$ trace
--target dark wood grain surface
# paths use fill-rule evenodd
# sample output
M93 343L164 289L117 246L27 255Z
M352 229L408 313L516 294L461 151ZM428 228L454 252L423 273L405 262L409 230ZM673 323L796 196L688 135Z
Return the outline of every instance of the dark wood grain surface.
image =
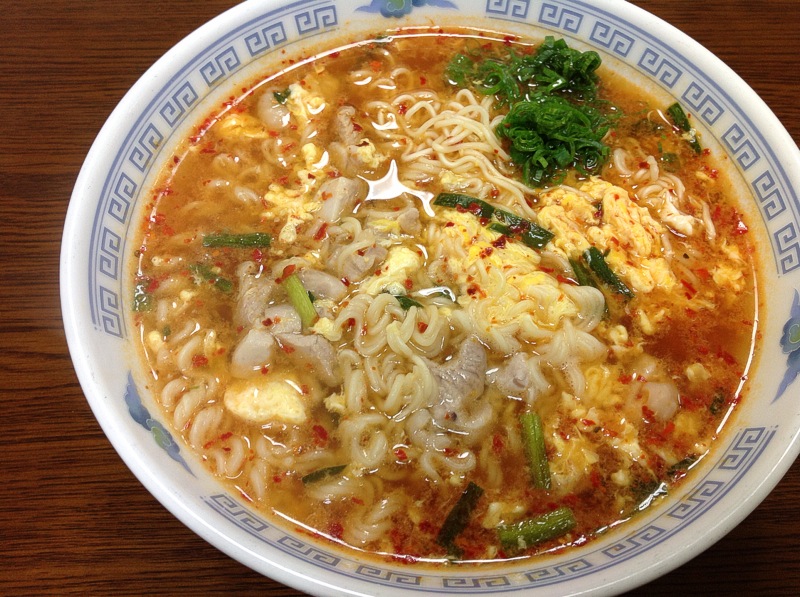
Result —
M60 316L58 267L61 232L72 187L92 140L121 96L157 58L196 27L236 3L230 0L28 0L2 3L0 43L0 361L0 595L75 594L240 594L297 595L301 594L253 572L213 548L178 522L144 489L123 464L96 423L79 386L69 358ZM797 0L637 0L637 4L687 32L726 62L760 94L796 140L800 140L800 106L798 77L800 4ZM633 593L644 595L800 595L800 464L796 463L771 495L735 530L693 561Z

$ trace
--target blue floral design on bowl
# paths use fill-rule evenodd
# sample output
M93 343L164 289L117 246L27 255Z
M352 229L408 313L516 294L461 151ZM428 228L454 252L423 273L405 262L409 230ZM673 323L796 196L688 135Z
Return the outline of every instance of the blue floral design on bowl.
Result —
M437 7L458 9L457 6L449 0L371 0L370 4L357 8L356 11L374 13L378 13L387 18L395 17L398 18L410 14L413 7L418 7L426 5Z
M193 474L187 463L180 454L180 447L174 440L171 435L161 423L151 417L148 411L143 405L137 389L130 373L129 372L124 399L132 418L151 433L157 445L164 449L171 458L182 465L190 474Z
M790 313L790 317L784 325L782 336L780 342L783 352L788 354L787 361L787 369L773 402L779 398L800 373L800 292L795 290L793 304Z

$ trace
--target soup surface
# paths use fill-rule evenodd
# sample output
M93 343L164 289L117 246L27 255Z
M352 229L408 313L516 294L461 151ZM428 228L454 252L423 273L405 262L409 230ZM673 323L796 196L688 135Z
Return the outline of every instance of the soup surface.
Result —
M454 31L377 37L294 63L236 93L179 147L155 186L136 255L132 312L152 390L177 431L217 475L260 510L283 517L319 538L402 561L493 560L530 556L585 542L666 495L709 449L740 395L755 337L756 302L750 238L724 177L679 106L658 105L599 63L599 55L574 51L557 39L536 42Z

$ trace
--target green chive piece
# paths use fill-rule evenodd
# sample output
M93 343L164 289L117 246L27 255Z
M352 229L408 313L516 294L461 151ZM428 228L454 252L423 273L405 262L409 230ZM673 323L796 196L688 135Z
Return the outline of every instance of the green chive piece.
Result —
M508 550L523 550L542 542L562 536L572 530L577 524L573 512L567 507L561 507L548 513L516 523L497 527L498 536L503 547Z
M667 112L675 125L678 129L689 135L687 141L694 151L698 154L702 152L702 148L697 138L696 131L692 126L687 115L680 104L676 102L667 108Z
M615 292L629 298L634 298L634 293L611 269L608 265L603 254L595 247L591 247L583 253L584 259L589 267L589 269L595 273L602 282L606 284Z
M283 285L287 293L290 302L300 316L303 328L307 328L313 325L318 317L316 310L302 282L296 273L293 273L283 280Z
M525 412L520 417L523 444L529 467L534 487L541 489L550 489L551 483L549 464L547 459L542 422L540 416L535 412Z
M231 292L233 288L233 283L229 280L216 274L209 265L201 264L194 264L189 266L189 270L193 277L196 284L200 285L204 282L207 282L211 284L220 291L227 293Z
M495 219L486 226L492 230L516 240L534 249L542 249L554 237L553 233L533 222L510 212L496 208L483 200L465 194L455 193L439 193L433 203L434 205L451 208L460 208L478 217L485 219Z
M219 233L204 235L202 243L204 247L246 248L266 248L270 246L271 242L271 234L256 232L254 233L235 234Z
M456 538L468 525L473 511L478 501L483 494L483 489L473 482L470 482L448 514L436 538L436 543L448 549L451 554L458 555L458 550L454 543Z
M331 476L337 475L343 471L346 467L346 465L336 465L334 466L322 468L307 474L300 478L303 484L308 484L317 482Z
M396 299L400 305L403 310L407 311L413 306L420 308L422 308L422 304L406 295L393 295Z

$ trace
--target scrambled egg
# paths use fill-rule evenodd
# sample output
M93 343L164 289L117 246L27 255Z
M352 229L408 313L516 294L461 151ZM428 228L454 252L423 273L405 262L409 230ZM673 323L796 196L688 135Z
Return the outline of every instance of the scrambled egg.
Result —
M303 424L308 418L304 396L295 385L284 379L271 379L267 378L262 380L235 381L226 390L224 396L224 403L226 408L237 416L253 423L266 423L272 421L278 421L293 424Z
M417 252L409 248L401 246L394 246L389 249L387 257L378 273L365 280L362 284L363 291L373 296L385 291L395 294L406 294L405 280L422 267L422 256Z
M573 258L592 246L608 253L606 259L610 267L637 292L648 293L659 287L669 291L678 282L662 252L660 237L665 231L664 226L653 218L646 208L638 206L624 190L598 178L594 178L582 186L580 195L564 187L558 188L542 196L542 208L538 214L538 220L541 225L555 233L555 238L550 242L554 249L568 258Z
M578 315L578 306L560 289L560 283L553 275L538 268L541 258L536 251L517 241L498 242L500 234L487 228L473 215L452 210L443 215L449 224L442 228L446 237L447 275L460 286L458 302L462 307L477 305L473 316L483 331L482 338L488 342L493 329L511 323L526 328L519 318L533 318L537 325L551 328L563 318ZM489 279L484 285L476 282L482 279Z
M311 91L308 91L299 84L293 83L288 88L290 92L285 104L300 128L304 127L310 122L312 118L320 113L325 109L326 105L324 97Z
M227 137L242 137L254 139L266 139L269 135L268 129L261 120L251 115L243 113L237 113L226 116L217 125L220 131L220 135Z
M359 161L367 167L374 169L376 168L388 158L378 151L374 144L369 139L364 139L355 146L355 154Z
M304 159L304 167L296 170L296 179L299 183L299 187L287 187L274 183L270 185L263 198L269 207L262 214L262 218L266 220L283 220L284 223L279 234L279 240L288 244L295 242L297 238L297 230L301 225L314 219L314 213L322 207L322 203L316 199L314 193L322 180L326 178L324 167L327 163L328 154L312 143L307 143L300 149Z

